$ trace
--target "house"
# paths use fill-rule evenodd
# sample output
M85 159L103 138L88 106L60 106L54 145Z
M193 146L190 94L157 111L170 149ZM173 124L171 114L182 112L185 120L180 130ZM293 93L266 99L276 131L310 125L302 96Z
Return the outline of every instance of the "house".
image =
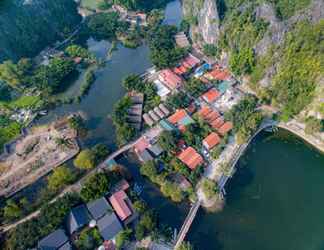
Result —
M87 203L87 207L92 218L97 221L108 213L110 213L113 211L112 208L104 196L101 198L91 202Z
M172 131L176 129L176 127L167 120L161 120L159 123L160 127L165 130L168 131Z
M213 127L213 128L218 130L221 126L222 127L225 122L224 121L223 117L220 117L218 118L209 124Z
M178 128L182 126L186 126L192 123L194 123L193 119L190 117L184 109L179 109L181 110L178 110L172 115L168 118L168 121L175 126L179 127Z
M76 207L72 209L68 215L67 220L67 227L68 231L72 236L72 234L88 224L90 222L90 218L86 205L82 204L82 205Z
M211 89L202 95L203 101L204 99L207 103L211 104L215 102L221 95L221 93L215 89L213 88Z
M170 113L170 112L166 107L165 105L161 103L159 106L159 107L163 112L167 117Z
M115 192L109 199L110 202L116 213L121 221L125 221L128 218L133 214L133 210L131 202L128 197L126 193L122 190Z
M188 147L178 155L178 159L184 163L186 165L192 170L194 170L200 165L203 163L203 159L201 155L197 153L197 152L194 148L190 147Z
M175 67L173 70L176 74L181 75L181 76L185 74L195 67L199 64L200 64L200 60L191 54L190 54L182 60L179 66Z
M147 149L143 150L142 152L140 152L137 154L140 161L145 162L143 163L150 161L154 159L151 155Z
M144 137L146 136L142 136L136 143L134 146L134 150L136 153L140 153L141 152L148 148L150 145L149 141Z
M183 85L183 81L181 77L180 77L171 70L169 69L164 69L166 70L162 70L159 75L159 80L167 87L171 90L171 91L181 87Z
M221 140L217 133L214 132L212 133L206 137L203 141L203 146L208 150L210 150L220 143Z
M220 81L229 80L231 76L229 72L227 70L223 70L220 66L216 64L213 68L212 71L205 74L205 77L210 80L218 80Z
M143 119L146 124L151 127L154 125L154 121L146 112L143 116Z
M122 225L116 215L113 211L111 211L98 220L97 225L97 226L102 237L105 241L108 240L113 240L118 234L118 233L122 231L123 229Z
M161 97L161 100L166 100L167 96L172 92L158 79L154 81L154 83L155 87L156 85L157 95Z
M156 114L162 119L166 116L165 115L162 110L158 107L155 107L153 110L155 113Z
M149 147L148 150L152 153L154 157L156 157L160 156L163 152L163 150L157 142L156 144Z
M231 122L225 122L218 130L219 133L223 136L227 134L231 129L232 131L233 125Z
M158 122L160 119L158 115L152 110L151 109L148 113L149 115L152 119L153 120L156 122Z
M211 69L211 65L207 63L204 64L195 70L195 74L194 74L196 78L198 78L202 76L205 72Z
M72 247L70 243L69 244L69 240L64 231L65 230L59 229L58 229L39 241L38 243L38 247L36 247L40 250L72 250Z

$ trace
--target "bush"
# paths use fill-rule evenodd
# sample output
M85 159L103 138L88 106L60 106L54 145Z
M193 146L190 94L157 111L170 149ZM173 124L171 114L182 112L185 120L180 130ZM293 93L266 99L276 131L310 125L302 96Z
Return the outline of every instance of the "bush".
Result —
M91 169L95 167L95 162L96 164L95 157L95 156L92 150L88 149L86 149L81 151L73 162L76 167L82 169Z
M207 199L210 199L216 196L217 194L217 187L216 183L211 180L205 178L205 179L202 180L201 186L204 193Z
M64 166L57 167L53 172L48 178L48 188L55 191L74 181L74 177L71 171L67 166L63 165Z
M305 132L308 134L313 134L321 132L323 128L322 121L313 117L308 117L306 120L306 125Z
M98 173L97 174L90 176L84 183L80 193L81 198L86 202L100 198L104 195L109 192L111 186L111 182L106 173Z

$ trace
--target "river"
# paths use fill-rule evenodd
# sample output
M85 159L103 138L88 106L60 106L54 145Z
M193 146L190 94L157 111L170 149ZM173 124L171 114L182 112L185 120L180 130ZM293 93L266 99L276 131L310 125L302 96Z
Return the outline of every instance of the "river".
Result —
M197 249L207 250L323 250L324 246L323 234L324 228L322 221L324 202L322 196L324 189L324 156L317 151L286 131L280 130L274 134L262 133L254 140L247 151L241 158L237 166L238 170L233 179L229 182L227 188L226 205L222 213L208 214L201 210L197 216L188 236L189 240L193 242Z

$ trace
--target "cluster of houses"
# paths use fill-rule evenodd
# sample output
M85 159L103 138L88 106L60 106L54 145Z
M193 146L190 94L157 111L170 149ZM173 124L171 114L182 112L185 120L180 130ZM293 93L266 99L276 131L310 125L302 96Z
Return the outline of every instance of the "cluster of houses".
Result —
M127 120L135 129L140 130L142 126L142 118L144 99L144 95L141 93L133 92L128 93L129 96L132 104L130 108L127 111Z
M134 209L132 203L125 190L129 189L129 183L125 180L121 180L116 186L115 191L109 198L103 197L85 204L82 204L73 208L66 217L65 226L53 232L39 241L37 249L42 250L68 250L73 249L70 240L74 241L78 239L80 231L86 227L93 228L97 227L98 230L103 240L103 245L98 248L104 250L111 250L115 249L115 237L123 230L126 225L129 225L135 221L138 215Z
M169 115L170 113L169 109L162 103L161 104L148 112L143 115L143 119L147 125L152 126L157 122L158 122L162 119L163 119Z
M143 12L135 11L130 11L120 5L115 4L112 6L112 10L117 11L115 12L119 13L120 17L127 22L131 23L132 24L142 26L146 26L148 25L147 20L147 14Z

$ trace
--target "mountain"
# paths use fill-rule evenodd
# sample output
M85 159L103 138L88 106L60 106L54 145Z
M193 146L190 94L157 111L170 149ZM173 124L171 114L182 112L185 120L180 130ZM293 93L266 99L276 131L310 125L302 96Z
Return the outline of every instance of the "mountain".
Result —
M76 27L81 22L81 17L78 13L76 3L72 0L1 0L0 5L0 61L7 59L17 60L21 57L31 57L36 55L45 47L61 38Z
M186 21L190 23L191 27L190 31L193 41L203 49L207 44L215 47L218 52L218 57L222 63L230 68L232 72L258 94L265 103L271 104L281 109L283 119L287 120L301 113L305 116L311 115L323 119L324 113L324 0L260 0L256 1L248 0L183 0L183 9Z

